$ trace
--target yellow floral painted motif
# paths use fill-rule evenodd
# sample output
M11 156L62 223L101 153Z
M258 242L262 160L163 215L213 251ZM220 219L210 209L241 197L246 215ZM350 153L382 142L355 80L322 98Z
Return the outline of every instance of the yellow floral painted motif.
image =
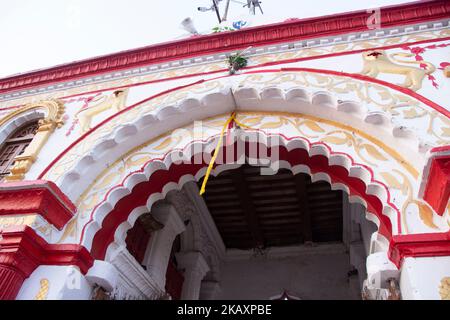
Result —
M358 163L372 163L371 167L376 168L382 164L392 171L381 171L376 179L383 182L391 188L400 190L404 200L398 199L397 206L401 209L403 225L406 226L404 215L409 206L417 206L421 218L428 227L436 227L433 222L433 212L427 205L414 198L413 184L419 173L409 163L393 150L376 140L353 128L327 120L299 114L252 112L241 112L236 115L238 121L246 126L267 132L266 133L295 130L298 136L307 137L311 142L322 141L335 146L333 149L349 152ZM81 225L90 214L95 206L102 201L105 193L113 186L119 184L128 173L141 168L146 162L154 158L160 158L169 151L184 147L191 138L174 141L169 133L150 141L134 149L113 164L101 174L79 199L79 220ZM223 115L205 120L202 124L207 132L202 138L218 134L223 123L229 115ZM193 129L193 125L184 128L190 133Z
M429 227L435 229L439 229L433 221L433 211L429 205L423 201L414 198L414 194L413 190L412 183L405 174L395 169L391 172L384 172L380 173L384 180L391 188L401 190L402 194L406 196L406 200L405 200L401 209L403 220L405 217L405 213L410 205L416 206L418 210L419 216L425 225ZM394 176L393 173L398 174L398 175L402 177L402 182L398 181L400 180ZM406 223L404 220L403 222L406 228Z
M450 277L445 277L441 280L439 288L439 293L441 297L441 300L450 300Z
M47 298L50 284L48 279L43 278L40 282L40 288L34 299L35 300L46 300Z

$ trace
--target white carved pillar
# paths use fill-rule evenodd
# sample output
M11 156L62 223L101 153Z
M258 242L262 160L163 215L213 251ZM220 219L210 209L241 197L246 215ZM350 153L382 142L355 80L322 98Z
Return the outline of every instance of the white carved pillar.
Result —
M209 267L203 256L200 252L182 252L176 254L177 261L178 267L184 269L184 279L181 297L182 300L198 300L200 296L200 291L202 280L206 274L209 270Z
M118 300L131 299L135 300L138 299L146 299L151 300L163 298L165 291L164 286L160 286L154 278L145 271L128 251L125 247L121 247L114 254L112 260L112 264L117 270L119 274L116 285L112 293L113 297Z
M144 260L149 274L158 284L161 289L165 287L166 278L165 277L168 263L174 239L179 234L185 230L185 225L172 205L162 204L155 207L152 211L152 213L156 219L165 226L162 229L156 232L152 237L151 242L146 252L146 256Z

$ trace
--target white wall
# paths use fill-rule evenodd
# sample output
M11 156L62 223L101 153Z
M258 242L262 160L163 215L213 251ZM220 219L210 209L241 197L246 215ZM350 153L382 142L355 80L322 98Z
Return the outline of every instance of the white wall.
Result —
M346 274L351 268L349 261L349 257L340 245L341 250L318 252L311 247L311 253L301 253L293 257L273 258L256 257L246 258L241 260L227 261L222 264L220 285L221 290L216 299L266 299L281 294L285 289L290 293L305 300L312 299L360 299L358 289L351 285Z

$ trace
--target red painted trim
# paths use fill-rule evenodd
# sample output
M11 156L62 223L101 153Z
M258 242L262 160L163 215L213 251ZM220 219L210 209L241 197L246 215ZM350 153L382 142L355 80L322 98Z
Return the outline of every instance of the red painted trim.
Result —
M432 159L428 175L426 186L424 192L423 199L429 203L432 208L436 211L436 213L442 216L446 209L449 200L450 194L450 155L445 156L439 156Z
M434 109L440 113L450 118L450 112L445 108L421 95L414 91L385 81L370 77L360 74L342 72L331 70L322 69L300 68L281 68L280 71L299 71L316 72L340 76L349 77L356 79L376 83L388 87L392 89L403 93L414 98L419 101ZM266 72L269 70L265 70Z
M262 64L249 66L241 69L243 70L252 69L262 67L272 66L282 64L287 64L300 62L305 61L313 60L322 59L340 56L361 53L372 50L387 50L397 48L401 48L405 46L405 45L410 46L424 44L432 42L440 42L450 40L450 37L442 37L444 38L431 39L423 40L415 42L410 42L385 46L373 47L355 50L351 50L347 51L337 52L326 54L307 57L302 57L290 59L280 60L268 62ZM228 69L223 69L224 71L228 71Z
M91 254L97 259L104 259L108 247L114 240L114 234L121 223L127 220L129 214L137 207L145 205L149 197L155 193L161 193L165 185L171 182L178 183L181 177L188 174L195 176L201 169L208 166L208 163L196 164L193 162L189 164L172 164L168 170L158 170L151 175L148 181L142 182L138 184L133 188L131 193L119 200L110 212L106 214L99 231L97 231L94 237L91 249ZM377 197L366 193L366 184L358 178L349 176L349 172L343 167L328 164L328 158L321 155L315 155L310 157L307 151L299 148L289 151L284 147L281 147L279 153L279 159L287 161L293 166L301 164L307 165L313 174L319 172L326 172L330 177L333 183L342 183L348 187L351 195L357 195L361 197L366 201L369 211L374 213L380 221L379 232L389 240L392 234L392 226L388 217L383 214L383 205ZM86 228L93 218L94 208L91 214L89 222L84 226L80 243L82 243ZM389 190L380 182L373 179L373 172L370 180L384 186L389 194ZM339 154L332 151L330 147L323 143L315 143L327 146L331 154ZM142 172L148 164L148 161L141 169L134 172ZM395 205L389 203L395 211ZM152 159L150 162L162 159ZM110 189L108 193L119 186ZM353 162L352 158L353 165L360 165ZM250 148L246 148L247 153Z
M16 106L12 106L1 108L0 107L0 111L3 111L12 109L16 109L20 107L22 107L22 105L18 105Z
M76 211L76 207L58 187L52 181L39 180L34 181L26 181L6 183L0 183L0 215L38 214L59 229L62 229L67 222L72 218Z
M371 176L371 181L376 182L382 186L386 190L387 196L386 202L392 207L397 214L397 221L401 221L400 210L391 202L391 198L389 188L383 183L379 181L373 179L374 174L371 168L363 164L356 163L353 158L348 154L341 152L334 152L326 143L320 142L315 143L311 143L307 138L298 136L288 137L282 134L278 134L284 139L288 141L295 139L301 139L307 143L310 150L313 145L321 145L325 147L329 150L330 154L339 154L344 155L350 159L353 165L359 166L363 167L370 172ZM178 151L183 152L185 148L180 148L169 151L160 158L154 158L144 163L141 169L134 171L129 173L123 178L121 183L111 188L104 196L101 202L96 205L91 212L90 219L84 226L82 230L80 240L80 245L83 241L84 235L87 227L89 223L93 222L93 215L96 210L108 197L111 192L117 188L125 186L125 181L132 175L136 173L144 172L144 168L151 162L156 161L160 161L165 162L166 157L173 151ZM204 143L214 138L214 136L208 139L198 140L191 141L197 143L199 142ZM402 232L401 223L398 223L398 228L397 230L399 234ZM252 129L253 131L257 131L266 134L263 130L257 129Z
M73 244L49 244L32 229L27 226L11 226L0 231L2 237L0 241L0 299L14 299L19 291L25 279L40 265L70 265L77 266L83 274L86 274L89 268L93 265L94 261L91 255L84 247Z
M393 89L413 97L439 112L450 118L450 111L446 110L445 108L413 91L382 80L375 79L364 75L347 73L324 69L300 68L284 68L280 69L274 69L258 70L246 72L243 74L286 72L300 72L304 71L308 72L328 74L353 78L386 86ZM55 158L52 161L39 175L38 179L42 179L51 168L54 165L71 149L77 144L83 140L89 135L114 118L123 113L141 104L149 101L164 94L167 94L175 91L181 89L205 82L212 81L222 78L236 76L234 75L226 75L206 80L201 80L185 85L173 88L159 93L134 104L109 117L101 122L89 131L78 138L73 142Z
M39 265L73 265L78 267L83 274L86 274L94 262L93 258L85 247L77 244L49 244L31 228L27 226L22 225L20 226L10 226L1 230L2 240L0 240L0 255L5 252L10 252L12 248L26 249L28 254L32 255ZM24 273L29 276L33 270L24 269ZM20 265L21 268L26 266Z
M361 53L368 50L386 50L405 46L405 43L387 46L374 47L358 50L352 50L308 57L304 57L292 59L279 60L256 65L248 66L242 69L244 71L262 67L279 65L282 64L288 64L306 61L354 54ZM79 93L61 97L62 100L108 91L146 85L156 83L172 81L182 79L228 72L228 69L213 70L215 71L195 73L160 79L151 80L143 82L101 89ZM408 46L416 45L433 42L440 42L450 40L450 37L443 37L445 38L431 39L407 43ZM12 108L22 107L20 106L16 106L12 107L0 108L0 111Z
M409 235L390 235L390 222L382 213L382 208L380 200L371 195L369 200L365 196L365 185L358 178L348 177L348 173L343 167L329 166L327 159L322 156L315 156L308 158L305 150L299 149L288 151L284 149L280 158L286 160L292 165L307 163L311 168L311 172L325 171L329 174L333 182L340 182L346 184L350 189L352 195L360 195L367 201L370 211L376 214L380 221L380 234L388 237L390 244L388 255L398 268L401 266L402 261L406 257L450 256L450 233L413 234ZM173 165L167 170L159 170L153 173L148 182L142 182L133 188L132 193L121 199L106 217L102 224L102 233L95 235L91 251L93 255L99 254L98 259L106 252L107 247L113 240L114 232L121 222L126 220L129 213L136 207L145 204L150 194L161 191L166 184L172 182L178 182L180 177L186 174L194 174L208 165L204 163L200 165ZM372 175L372 181L376 182L385 187L388 194L387 201L390 205L390 198L389 191L385 185L378 181L374 180ZM119 185L111 189L108 194L117 187L122 186L127 177L133 173L130 173ZM140 169L135 172L142 172L148 164L148 162ZM333 153L325 143L318 143L325 146ZM359 165L349 156L354 165ZM374 174L367 166L361 165L364 167ZM153 159L162 161L165 157L158 159ZM91 214L91 221L94 216Z
M450 145L445 145L447 146L441 146L432 148L430 152L432 153L436 153L441 152L450 151Z
M327 54L314 56L274 61L256 65L248 66L241 69L242 71L255 69L263 67L294 63L312 60L322 59L339 56L362 53L368 50L386 50L403 47L405 43L387 46L373 47L357 50L352 50ZM195 73L160 79L151 80L138 83L106 88L74 94L60 97L60 99L64 100L82 96L120 89L128 88L145 85L164 82L196 77L221 73L228 72L228 69L213 70L215 71ZM407 43L408 46L418 45L428 43L450 40L450 37L445 37L443 38L422 40L420 41ZM22 107L22 105L9 107L0 108L0 111Z
M41 173L37 179L42 179L44 176L53 165L62 158L62 156L68 152L72 148L86 137L111 120L121 114L139 105L149 101L162 95L178 90L191 86L202 83L206 80L200 80L193 83L186 85L180 86L161 92L143 100L136 103L126 108L107 118L94 127L89 131L84 134L78 138L73 142L61 153L55 158L52 161Z
M399 268L400 268L405 257L427 257L450 256L450 232L445 233L428 233L422 234L400 235L393 236L390 242L388 255L390 260Z
M244 29L238 31L218 33L204 36L192 37L187 39L154 45L142 48L90 59L0 79L0 92L14 91L46 84L78 79L84 77L113 72L120 70L139 67L168 61L184 59L195 56L237 50L251 46L261 46L279 43L369 30L366 22L371 14L362 9L359 11L320 17L304 19ZM381 8L381 25L386 28L402 25L406 25L448 18L450 13L450 3L446 0L436 0L432 1L418 1L400 5Z
M370 50L386 50L403 47L405 43L392 45L368 48L357 50L352 50L321 55L274 61L245 67L241 69L243 71L258 68L283 64L290 64L305 61L321 59L339 56L355 54L361 53ZM108 91L145 85L176 80L188 78L208 75L226 72L229 72L227 68L206 72L195 73L160 79L151 80L143 82L130 84L121 86L112 87L80 93L61 97L60 99L66 99ZM445 38L431 39L407 43L408 46L416 45L434 42L440 42L450 40L450 37L443 37ZM0 111L5 109L7 108L2 108Z

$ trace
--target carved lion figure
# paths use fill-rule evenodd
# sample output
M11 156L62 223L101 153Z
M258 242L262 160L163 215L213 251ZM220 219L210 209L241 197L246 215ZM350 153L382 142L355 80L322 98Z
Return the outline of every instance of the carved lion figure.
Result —
M120 111L125 106L128 90L118 90L113 92L110 96L100 100L101 101L86 108L84 108L77 112L76 116L80 122L81 132L84 133L91 129L91 124L93 117L109 109L115 109L115 111Z
M445 277L443 278L442 279L439 288L439 292L442 300L450 300L450 277Z
M401 85L415 91L420 89L422 86L422 82L425 76L431 74L436 70L433 64L423 61L412 61L395 59L398 57L411 57L415 54L407 53L394 53L388 56L384 50L371 50L363 53L364 65L363 69L361 73L376 78L379 73L396 74L405 75L405 82ZM395 63L392 61L411 64L422 64L426 65L426 70L410 66L407 66Z

